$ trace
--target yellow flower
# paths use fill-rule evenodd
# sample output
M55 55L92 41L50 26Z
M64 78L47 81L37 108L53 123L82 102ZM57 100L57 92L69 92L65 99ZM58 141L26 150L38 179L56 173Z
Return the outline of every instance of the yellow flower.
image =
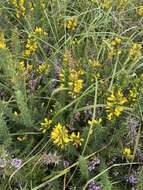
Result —
M111 120L113 116L118 116L116 117L120 116L123 111L123 107L122 107L127 101L126 97L124 97L122 92L121 89L119 89L116 91L113 89L110 96L108 97L107 98L107 104L106 109L108 114L107 116L108 120Z
M100 118L97 120L93 119L88 121L88 124L91 126L97 125L101 123L102 119Z
M17 117L19 115L16 110L15 112L14 110L13 115Z
M27 68L27 71L31 71L33 67L31 64L27 64L25 68L25 64L24 61L20 61L19 64L19 69L21 72L25 72Z
M27 49L24 51L24 55L26 56L30 56L31 55L31 51Z
M44 31L41 27L36 27L34 32L39 35L45 34L44 35L47 33L45 32Z
M0 50L2 48L6 48L6 46L4 36L2 32L0 34Z
M66 28L70 30L74 30L76 28L77 24L77 20L74 18L70 18L72 19L67 20L65 24Z
M65 81L65 73L64 69L61 69L61 71L59 75L60 81L62 82L61 86L65 86L63 84Z
M69 86L71 87L71 94L72 92L75 93L79 93L81 90L83 86L83 80L79 79L72 82L69 82Z
M124 156L128 158L132 158L133 157L132 152L130 148L124 148L123 153Z
M112 4L110 0L104 0L102 4L101 5L103 9L107 10L111 8L112 6Z
M25 4L25 0L21 0L17 1L15 0L11 0L12 5L14 6L16 10L16 14L17 18L20 18L20 16L24 16L26 12Z
M114 56L119 55L121 54L121 50L116 48L116 49L112 47L112 48L109 49L108 52L107 56L109 60L112 60Z
M80 41L76 38L72 39L71 39L70 43L72 44L70 45L79 45Z
M66 50L63 55L63 63L65 64L69 64L70 63L72 59L72 55L70 51L68 50Z
M26 46L25 44L26 50L25 49L24 54L25 56L29 56L33 54L36 50L37 48L37 44L35 40L30 38L28 38L27 41Z
M70 136L71 141L73 144L73 145L77 146L77 147L82 145L83 140L80 136L80 132L77 133L77 134L74 132L72 132Z
M113 112L109 111L111 112L107 115L107 119L110 120L111 120L114 115L114 112Z
M6 46L6 44L2 41L0 41L0 48L5 48Z
M56 144L62 148L67 144L70 142L70 137L69 139L68 130L64 127L66 126L62 126L59 122L55 127L55 129L54 127L51 133L51 138L55 144Z
M33 65L31 64L27 64L27 69L28 71L32 71Z
M42 63L44 64L39 65L37 71L39 74L45 73L48 68L47 64L46 64Z
M17 141L21 141L19 142L26 140L26 136L20 137L19 135L17 138Z
M119 48L120 43L121 45L122 39L119 37L114 38L116 39L110 39L106 40L106 42L108 45L108 54L107 55L109 60L112 60L114 56L119 55L121 54L121 50Z
M52 120L49 120L47 117L46 119L45 117L44 122L41 123L40 131L42 131L42 133L47 133L45 132L49 129L52 122Z
M129 52L130 57L136 58L142 55L141 54L142 45L138 43L133 43L133 44Z
M31 51L35 52L34 51L36 50L37 46L36 42L34 42L36 41L32 39L29 39L28 38L27 43L25 47Z
M138 10L137 8L137 12L139 16L143 16L143 6L140 6Z
M112 47L113 46L116 46L120 44L122 41L122 39L117 37L111 42Z
M82 70L75 71L77 70L71 69L69 75L69 80L72 81L78 80L79 76L80 76L84 73L83 72Z
M35 33L42 34L43 31L41 27L36 27L35 29Z
M118 117L123 111L123 108L119 106L117 106L114 111L114 115Z
M40 4L42 9L45 9L46 3L45 5L45 0L40 0Z
M89 59L88 61L90 66L94 68L98 68L102 67L101 63L98 63L100 62L95 59Z
M33 2L29 2L29 6L31 12L32 11L34 10Z
M26 71L25 70L25 65L24 61L20 61L19 64L19 70L22 72Z
M118 0L118 3L117 8L119 9L123 9L127 6L128 0Z

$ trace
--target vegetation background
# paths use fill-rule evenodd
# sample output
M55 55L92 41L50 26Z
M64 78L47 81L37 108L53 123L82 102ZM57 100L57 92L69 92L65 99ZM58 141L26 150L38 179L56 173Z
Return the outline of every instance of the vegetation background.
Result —
M24 0L0 0L0 190L86 190L143 190L143 132L142 128L143 116L143 13L143 0L137 0Z

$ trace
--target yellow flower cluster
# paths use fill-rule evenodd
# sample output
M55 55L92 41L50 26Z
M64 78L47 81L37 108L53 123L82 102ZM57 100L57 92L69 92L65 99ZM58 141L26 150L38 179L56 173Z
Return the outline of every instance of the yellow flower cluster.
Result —
M122 41L122 39L117 37L115 39L111 41L111 45L114 46L120 45L120 44Z
M19 70L22 72L26 71L25 70L25 66L24 61L20 61L19 64Z
M56 144L62 148L64 148L64 146L70 143L71 143L76 146L81 146L83 140L80 136L80 135L79 131L77 134L74 132L71 133L71 135L69 135L69 131L67 130L65 126L64 126L59 123L53 128L53 129L51 133L51 139L53 140L54 144Z
M119 0L117 1L118 3L118 7L116 8L121 9L123 10L126 6L129 0Z
M66 50L63 55L63 63L67 65L68 63L69 65L71 61L72 63L72 56L70 51L68 50Z
M16 14L17 18L21 18L20 17L25 15L26 10L25 5L25 0L18 0L20 1L15 0L11 0L11 4L16 8Z
M129 96L133 102L134 101L137 99L137 95L138 93L136 88L133 88L129 90Z
M66 73L64 69L61 69L61 71L59 75L59 80L60 78L61 83L60 87L63 88L64 86L65 81L66 81L65 77Z
M33 67L32 64L27 64L26 67L24 61L20 61L19 64L19 72L20 70L23 74L25 71L31 71Z
M65 24L65 27L70 30L75 30L75 29L77 26L77 19L75 18L71 18L67 20Z
M44 9L46 7L45 0L40 0L40 6Z
M140 6L137 10L137 14L142 17L143 15L143 6Z
M69 85L71 89L71 93L70 91L71 95L73 93L79 93L83 86L83 80L82 79L79 79L75 80L71 82L69 82Z
M76 38L74 38L70 40L70 44L73 45L79 45L80 41Z
M32 11L34 10L34 6L33 2L29 2L29 6L31 12Z
M40 74L44 74L48 69L48 65L45 63L41 64L38 66L37 72Z
M96 69L97 68L103 67L102 66L100 62L99 64L99 61L95 59L89 59L88 62L91 67Z
M126 147L125 149L124 147L123 154L124 156L130 159L131 158L133 157L131 149Z
M103 0L103 3L101 3L101 7L105 10L107 10L111 8L112 6L112 4L110 0Z
M95 76L96 78L100 78L100 71L102 67L102 65L99 61L94 58L92 59L90 59L89 58L88 63L93 72L91 73L92 75L92 80L95 80Z
M31 55L35 52L37 48L37 44L35 40L33 39L29 38L28 37L27 42L25 46L26 50L24 51L24 55L29 57Z
M127 101L126 97L124 97L121 89L118 89L116 92L115 89L113 89L110 96L107 99L107 104L106 109L108 114L107 116L108 120L110 120L114 117L112 116L118 116L116 117L120 116L123 111L123 107L122 107Z
M44 118L44 122L41 122L41 125L40 130L42 133L46 133L46 131L50 128L52 121L52 120L47 119L49 118Z
M91 126L99 125L102 121L102 119L100 118L98 119L93 119L88 121L88 124Z
M61 148L65 147L63 146L70 142L70 140L68 134L68 130L64 127L66 126L62 126L59 122L55 127L55 129L54 127L51 133L51 138L55 144L58 144L56 145L61 146Z
M4 35L1 31L0 34L0 48L6 48L5 39L4 40Z
M61 69L60 75L61 87L64 87L66 83L70 90L69 91L69 95L70 93L73 97L77 97L76 96L81 90L83 86L83 82L84 82L81 78L82 74L83 76L83 71L81 69L77 68L74 67L78 64L74 64L76 63L76 60L73 59L71 52L67 50L63 55L63 62L65 69Z
M120 43L121 45L122 39L117 37L116 38L110 41L109 40L110 48L108 52L108 59L112 60L114 56L121 53L121 50L120 52L119 47Z
M80 135L80 132L77 132L77 134L74 132L72 132L70 136L70 141L71 141L73 145L77 146L77 147L82 145L83 140Z
M46 32L40 27L36 26L35 30L34 31L35 34L40 35L46 35Z
M141 53L142 45L138 43L133 43L133 44L129 52L130 57L133 58L137 58L141 56Z
M70 88L70 92L69 93L73 95L78 94L81 90L83 87L83 82L84 82L81 78L80 80L80 76L84 73L83 72L82 70L77 71L73 69L71 69L69 75L69 82L68 83Z

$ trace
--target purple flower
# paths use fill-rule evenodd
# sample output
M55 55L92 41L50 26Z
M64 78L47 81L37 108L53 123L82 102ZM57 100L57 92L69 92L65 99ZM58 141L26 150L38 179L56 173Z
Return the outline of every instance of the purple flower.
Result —
M134 187L132 187L131 190L138 190Z
M137 180L135 176L131 175L130 175L127 180L131 185L132 183L132 185L137 183Z
M0 96L1 98L5 96L5 92L0 91Z
M137 136L137 133L138 129L141 124L139 121L138 119L137 121L137 119L133 117L129 117L127 121L127 127L129 130L129 136L130 140L129 143L134 144Z
M69 166L69 161L65 160L63 162L64 168L68 168Z
M75 115L74 119L79 121L81 113L80 115L80 112L77 112Z
M51 51L50 45L49 47L46 43L46 45L44 45L44 50L48 57L50 57L52 53L52 49Z
M92 171L96 169L96 168L100 163L100 158L99 160L96 156L94 159L90 161L88 167L89 171Z
M36 88L37 80L29 80L28 84L29 86L30 91L33 92L35 89Z
M70 127L70 131L72 132L76 130L75 129L74 127Z
M11 164L13 166L16 168L19 168L21 166L22 162L22 160L17 158L13 158L15 159L12 159Z
M88 186L88 190L102 190L100 186L98 185L96 185L98 184L93 181L91 181Z
M109 161L108 165L109 163L109 166L113 165L116 161L117 158L115 157L111 157L113 158Z

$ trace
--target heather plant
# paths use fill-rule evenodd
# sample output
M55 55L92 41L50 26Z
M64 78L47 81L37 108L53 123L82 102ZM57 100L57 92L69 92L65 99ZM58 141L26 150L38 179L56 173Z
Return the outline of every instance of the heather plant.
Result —
M139 0L78 0L74 1L66 0L1 0L0 5L0 190L82 190L143 190L143 133L142 129L143 113L143 2Z

